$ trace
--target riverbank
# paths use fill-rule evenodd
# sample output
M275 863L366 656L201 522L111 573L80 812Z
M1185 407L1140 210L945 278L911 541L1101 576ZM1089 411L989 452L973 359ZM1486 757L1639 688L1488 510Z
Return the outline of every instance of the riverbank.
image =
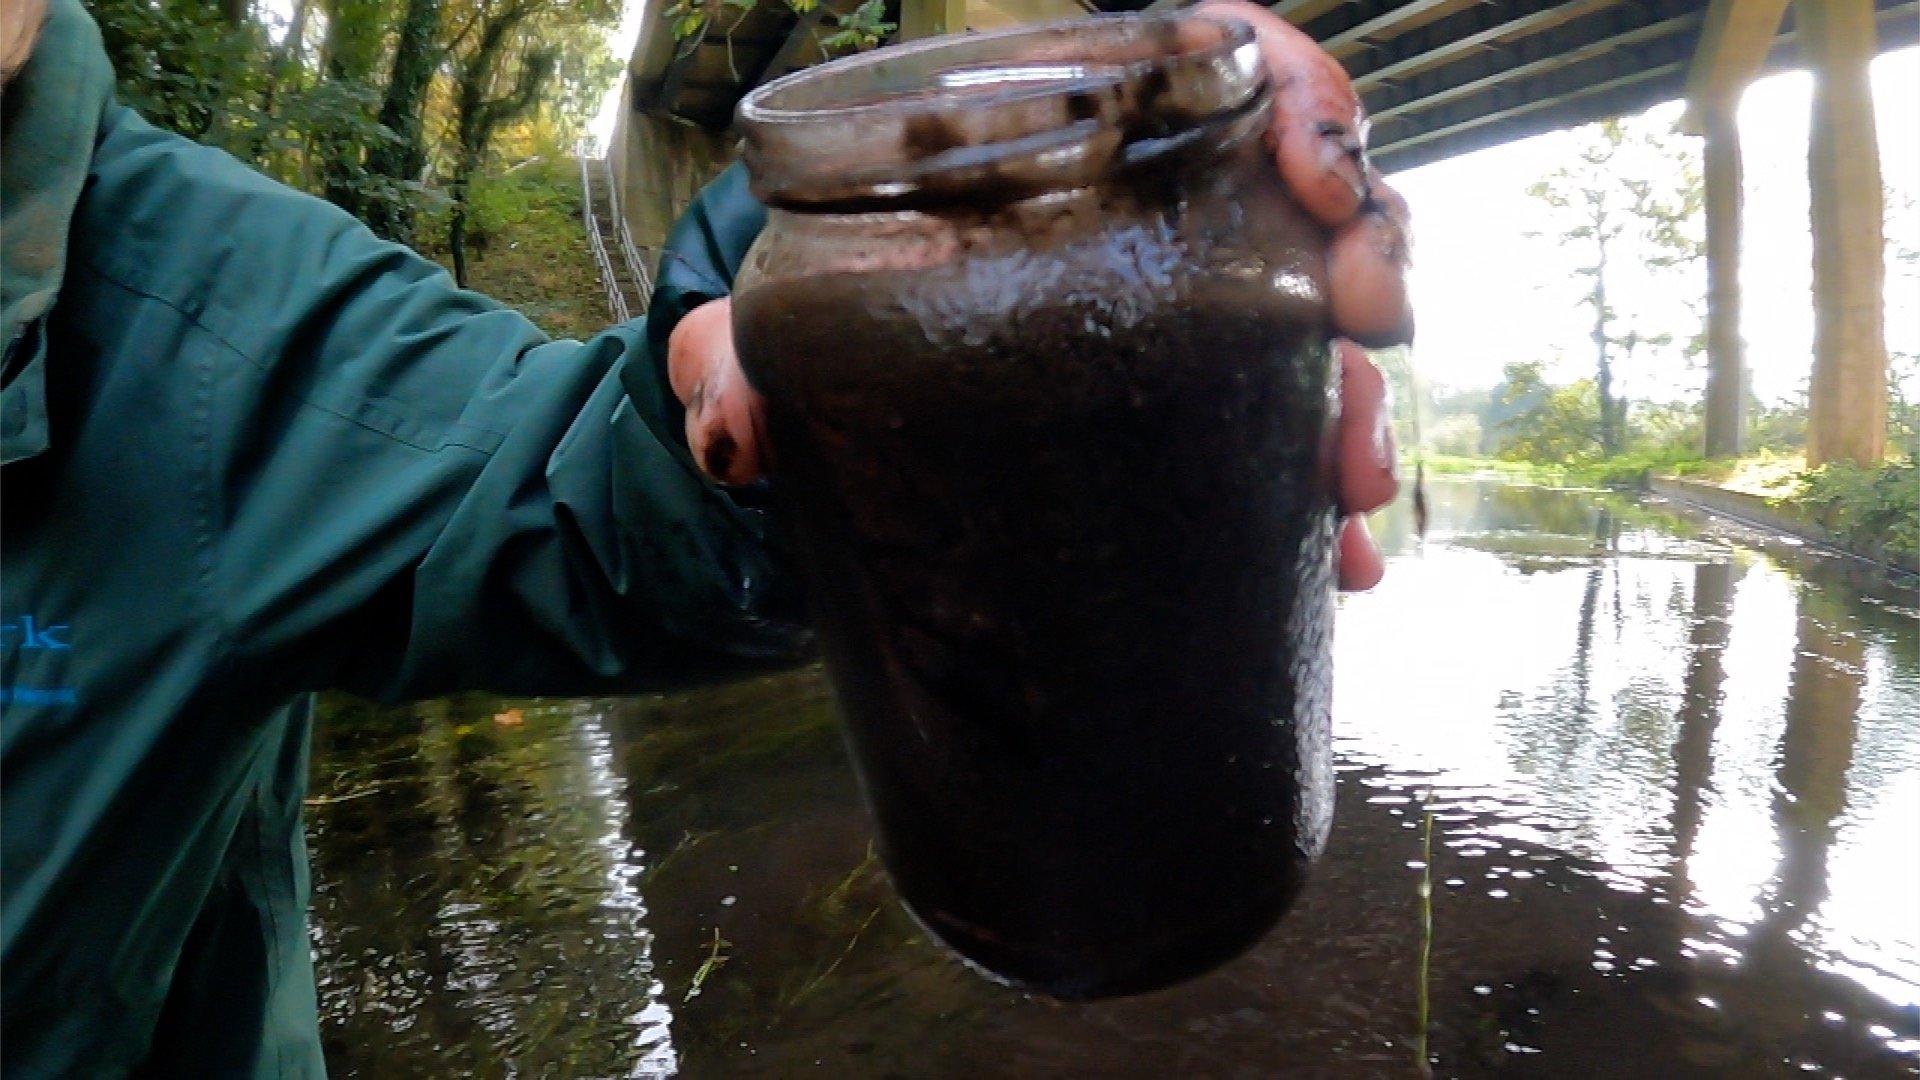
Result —
M1428 457L1426 468L1433 475L1496 475L1517 481L1564 487L1603 486L1645 490L1713 512L1835 548L1908 573L1920 573L1920 464L1901 460L1870 468L1836 464L1809 471L1800 456L1764 452L1740 458L1710 460L1646 454L1575 463L1539 463L1442 456Z

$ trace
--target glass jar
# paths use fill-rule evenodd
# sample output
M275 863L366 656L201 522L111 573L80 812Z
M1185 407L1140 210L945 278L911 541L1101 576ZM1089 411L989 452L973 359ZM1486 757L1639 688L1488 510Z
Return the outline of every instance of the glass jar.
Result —
M930 932L986 972L1022 987L1076 999L1150 990L1219 965L1259 939L1289 905L1328 835L1332 801L1329 725L1333 509L1322 468L1335 369L1329 352L1323 231L1283 191L1269 148L1270 90L1250 29L1188 16L1121 16L941 39L824 65L764 86L739 110L752 186L772 211L736 285L733 328L747 377L762 394L780 515L796 546L883 856L903 900Z

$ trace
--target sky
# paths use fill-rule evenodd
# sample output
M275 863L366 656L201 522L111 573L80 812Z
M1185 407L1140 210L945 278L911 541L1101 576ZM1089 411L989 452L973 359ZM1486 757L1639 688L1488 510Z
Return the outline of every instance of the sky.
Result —
M1508 362L1541 359L1556 382L1591 374L1590 318L1578 304L1581 291L1572 273L1580 260L1551 238L1528 236L1549 224L1524 189L1573 156L1579 136L1563 131L1521 140L1393 175L1390 181L1409 199L1415 218L1414 263L1410 283L1419 327L1413 360L1422 378L1438 387L1461 389L1492 386ZM1813 79L1793 71L1758 81L1745 93L1739 115L1745 179L1742 328L1754 392L1770 403L1796 393L1810 371L1813 324L1806 150ZM1884 180L1896 191L1920 201L1920 49L1906 48L1878 56L1871 69ZM1673 284L1627 267L1609 287L1620 297L1616 307L1646 313L1649 332L1667 328L1683 339L1694 331ZM1704 380L1703 366L1643 351L1617 373L1624 394L1661 400L1697 395ZM1920 353L1920 280L1888 277L1887 334L1890 348ZM630 0L622 25L611 41L616 56L629 56L640 26L642 2ZM1887 233L1907 247L1920 248L1920 213L1888 216ZM592 127L604 144L620 104L617 86ZM1680 103L1668 101L1647 111L1648 121L1668 125L1679 117Z
M1590 316L1576 306L1582 289L1571 273L1580 260L1551 239L1526 236L1544 223L1525 188L1572 156L1579 138L1563 131L1522 140L1401 173L1390 180L1409 199L1415 218L1414 264L1410 282L1419 327L1413 358L1422 376L1436 384L1463 388L1492 385L1508 361L1559 358L1548 366L1551 377L1574 378L1591 372ZM1738 117L1744 163L1745 193L1742 265L1742 326L1754 390L1765 401L1793 394L1810 369L1813 327L1807 161L1812 76L1794 71L1757 81L1744 95ZM1871 69L1884 180L1897 192L1920 196L1920 51L1910 48L1881 55ZM1663 358L1648 358L1621 373L1628 395L1667 398L1697 391L1705 375ZM1887 326L1890 348L1920 352L1920 282L1889 278ZM1617 307L1671 308L1671 288L1644 274L1622 274ZM1910 247L1920 248L1920 219L1909 213L1887 218L1887 233ZM1677 120L1679 102L1649 109L1650 121Z

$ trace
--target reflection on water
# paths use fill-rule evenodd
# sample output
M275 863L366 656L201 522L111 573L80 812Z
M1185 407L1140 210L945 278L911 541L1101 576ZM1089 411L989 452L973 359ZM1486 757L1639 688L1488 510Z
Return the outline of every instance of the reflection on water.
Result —
M1920 640L1912 593L1836 559L1613 495L1454 481L1431 485L1433 524L1424 543L1411 538L1404 506L1377 522L1394 565L1380 590L1342 601L1337 661L1338 815L1330 850L1299 904L1267 942L1220 972L1158 995L1085 1006L1028 998L973 977L922 937L891 899L839 742L829 688L815 669L672 697L533 703L469 699L385 713L339 704L319 737L311 824L316 867L315 934L329 1062L338 1075L779 1075L814 1068L855 1076L1389 1074L1410 1072L1421 874L1434 882L1431 1053L1441 1075L1903 1074L1920 1068ZM1435 819L1432 869L1419 864L1422 814Z

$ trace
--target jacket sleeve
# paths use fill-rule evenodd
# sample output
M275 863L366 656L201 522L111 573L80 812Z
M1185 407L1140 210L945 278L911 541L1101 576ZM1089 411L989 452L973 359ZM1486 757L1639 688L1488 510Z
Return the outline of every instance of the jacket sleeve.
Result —
M768 548L764 519L699 474L681 440L652 338L641 322L613 328L584 342L547 340L526 318L456 286L441 268L402 247L383 242L333 206L277 185L217 153L160 132L122 110L96 155L94 206L111 207L113 240L95 245L97 269L159 299L190 322L183 351L207 367L206 459L219 510L209 527L213 574L237 671L299 689L335 687L390 701L470 689L562 695L640 689L704 679L790 658L804 641L794 594Z

